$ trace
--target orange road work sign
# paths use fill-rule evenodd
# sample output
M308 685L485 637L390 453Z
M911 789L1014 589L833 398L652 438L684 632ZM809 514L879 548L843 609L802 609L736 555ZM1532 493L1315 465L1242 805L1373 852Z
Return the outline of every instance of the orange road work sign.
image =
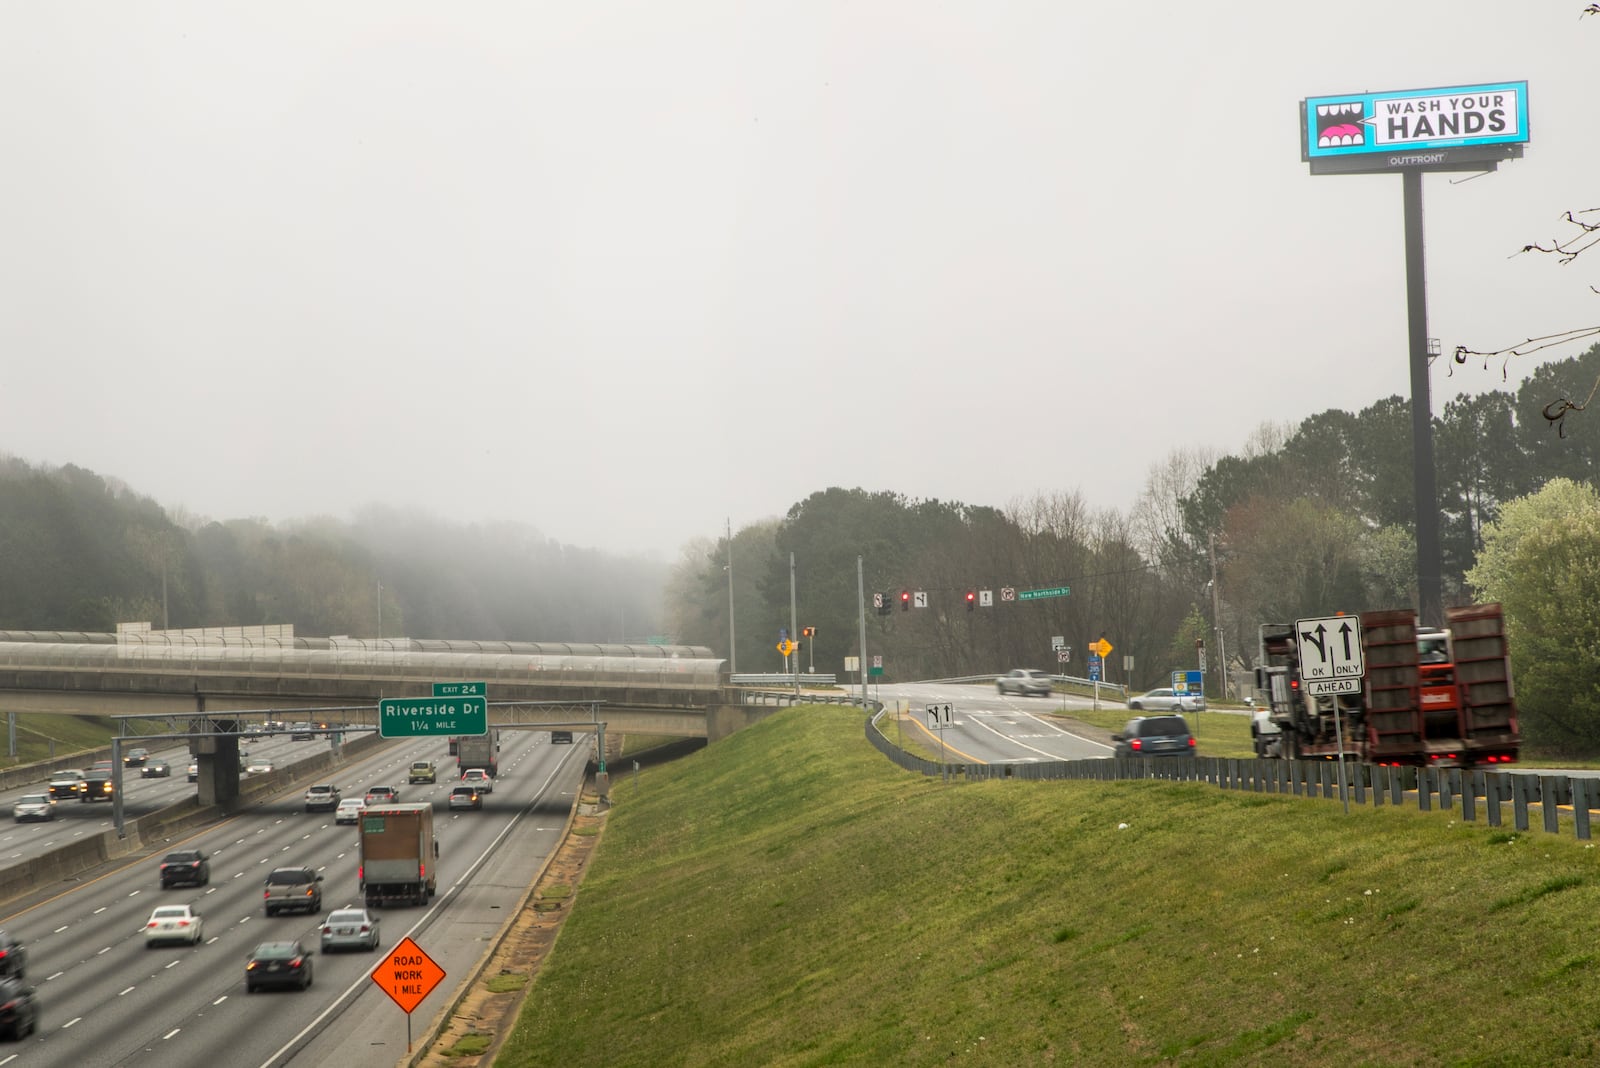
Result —
M373 981L381 988L409 1015L445 977L446 972L424 952L411 938L407 937L397 944L386 959L378 964L371 974Z

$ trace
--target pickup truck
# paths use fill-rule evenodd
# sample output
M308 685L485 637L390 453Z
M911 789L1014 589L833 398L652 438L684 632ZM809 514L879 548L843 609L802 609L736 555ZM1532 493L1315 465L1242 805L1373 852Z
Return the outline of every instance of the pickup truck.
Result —
M81 798L82 802L112 801L114 793L114 784L113 773L110 769L92 769L84 778Z
M76 769L65 769L52 776L49 783L49 795L59 800L68 799L76 799L82 796L86 790L84 772Z

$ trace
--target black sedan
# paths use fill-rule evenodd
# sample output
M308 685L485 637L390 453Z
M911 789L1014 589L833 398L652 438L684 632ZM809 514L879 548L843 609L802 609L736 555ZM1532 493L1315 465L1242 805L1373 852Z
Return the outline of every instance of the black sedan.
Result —
M171 777L171 767L167 761L157 758L150 758L143 766L141 770L141 778Z
M0 977L0 1032L15 1041L19 1041L36 1031L38 1010L34 990L25 980L17 976Z
M252 993L259 989L275 986L294 987L304 990L310 987L313 981L313 962L299 941L272 941L259 944L248 959L245 970L247 992Z

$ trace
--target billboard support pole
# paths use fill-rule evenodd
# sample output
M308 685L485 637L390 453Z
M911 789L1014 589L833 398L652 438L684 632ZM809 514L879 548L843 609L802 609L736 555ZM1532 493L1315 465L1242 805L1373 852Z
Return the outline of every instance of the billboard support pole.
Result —
M1442 590L1442 564L1431 414L1422 195L1422 171L1409 168L1403 172L1404 224L1410 365L1414 495L1415 502L1419 612L1424 626L1438 627L1443 625Z

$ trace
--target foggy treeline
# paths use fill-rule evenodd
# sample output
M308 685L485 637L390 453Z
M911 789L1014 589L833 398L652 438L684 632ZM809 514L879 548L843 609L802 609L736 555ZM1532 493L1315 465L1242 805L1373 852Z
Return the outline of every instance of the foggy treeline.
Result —
M159 629L293 623L298 634L316 636L399 637L641 643L659 633L664 564L563 545L519 524L462 524L381 508L364 509L351 523L326 518L276 526L258 518L206 522L175 514L113 479L70 465L48 470L14 458L0 458L0 629L105 632L122 622L149 622Z
M1197 667L1197 638L1207 642L1209 693L1218 694L1217 662L1222 651L1240 681L1253 665L1258 623L1417 605L1410 405L1393 395L1356 414L1328 409L1293 426L1262 412L1263 422L1239 456L1180 448L1150 471L1136 504L1128 513L1096 508L1074 493L1045 493L1001 509L838 487L815 493L780 518L734 531L731 547L737 666L742 673L782 671L778 630L790 628L789 558L795 556L797 625L818 631L800 664L844 677L844 658L859 653L856 556L862 556L867 607L867 654L884 656L885 678L895 680L993 673L1020 666L1084 676L1088 643L1103 637L1113 645L1106 677L1141 689L1166 684L1171 670ZM1446 604L1470 603L1480 598L1465 580L1483 544L1483 531L1506 504L1561 476L1591 484L1600 465L1600 439L1591 423L1569 421L1562 437L1541 414L1552 398L1586 391L1600 367L1600 345L1580 356L1538 368L1515 393L1458 394L1444 403L1434 429ZM728 652L728 540L689 546L668 587L669 624L682 640ZM1070 587L1070 596L1001 602L1004 586L1018 591ZM928 607L901 611L901 591L926 592ZM966 608L968 591L994 591L994 606ZM1051 640L1058 635L1073 649L1070 665L1057 663ZM887 616L873 612L872 594L885 593L895 604ZM1128 434L1150 432L1133 417ZM1001 444L992 462L1006 463Z

